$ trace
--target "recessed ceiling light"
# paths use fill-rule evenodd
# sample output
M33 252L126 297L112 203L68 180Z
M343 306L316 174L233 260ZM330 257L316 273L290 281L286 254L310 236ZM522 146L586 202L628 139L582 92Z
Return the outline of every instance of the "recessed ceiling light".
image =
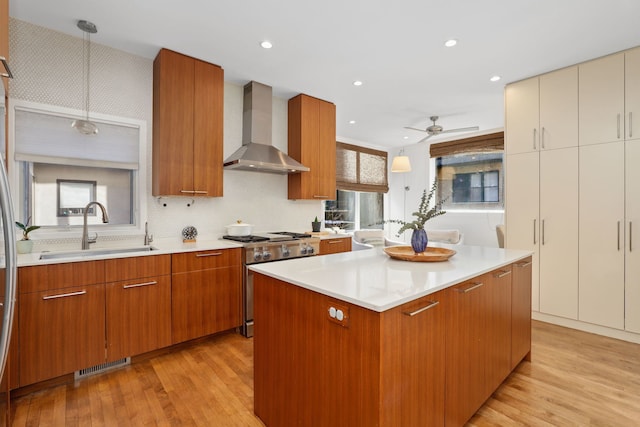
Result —
M405 140L409 138L408 136L404 136L403 139L405 139Z
M495 75L490 78L491 83L492 82L496 82L500 80L501 78L500 76L496 75Z
M353 85L356 86L360 86L364 83L361 81L357 80L353 82Z
M350 119L349 124L354 124L357 122L355 120L351 120Z
M443 44L447 47L452 47L456 45L458 41L455 39L449 39Z
M273 47L272 43L266 40L260 43L260 46L264 48L265 49L269 49Z

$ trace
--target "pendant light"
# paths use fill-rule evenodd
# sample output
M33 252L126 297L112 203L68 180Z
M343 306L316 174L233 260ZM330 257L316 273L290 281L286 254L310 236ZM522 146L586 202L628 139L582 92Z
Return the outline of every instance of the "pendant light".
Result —
M96 125L89 120L90 96L90 58L91 42L90 38L91 34L97 33L97 26L91 22L84 20L79 20L77 23L77 27L83 31L83 82L86 84L83 90L85 97L85 119L78 119L73 121L71 125L74 128L79 132L86 135L94 135L98 133L98 129Z
M401 149L399 155L394 157L392 162L391 171L393 173L405 173L411 171L411 166L409 157L404 155L404 149Z

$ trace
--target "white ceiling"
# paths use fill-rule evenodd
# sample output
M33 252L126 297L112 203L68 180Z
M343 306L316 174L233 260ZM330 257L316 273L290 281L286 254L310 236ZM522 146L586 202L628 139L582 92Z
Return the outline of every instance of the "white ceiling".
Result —
M440 115L439 124L446 128L478 126L483 130L503 127L503 87L507 83L621 50L640 45L640 0L326 0L316 1L292 0L109 0L10 0L10 17L80 37L76 22L80 18L94 22L99 28L92 41L153 59L162 46L223 66L226 80L240 84L253 80L272 86L275 96L286 98L303 93L334 102L337 107L337 134L345 140L390 148L414 144L426 135L403 126L427 128L429 115ZM445 48L443 44L449 38L459 39L457 47ZM259 42L270 40L274 46L271 50L261 49ZM501 82L491 83L488 79L495 74L502 76ZM365 82L361 87L352 86L355 79Z

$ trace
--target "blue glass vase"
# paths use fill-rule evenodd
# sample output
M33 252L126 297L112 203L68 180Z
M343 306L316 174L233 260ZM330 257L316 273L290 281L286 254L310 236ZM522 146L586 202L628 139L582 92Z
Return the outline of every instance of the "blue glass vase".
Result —
M411 241L411 245L415 253L418 254L423 252L427 249L428 240L426 231L423 229L415 229L412 234Z

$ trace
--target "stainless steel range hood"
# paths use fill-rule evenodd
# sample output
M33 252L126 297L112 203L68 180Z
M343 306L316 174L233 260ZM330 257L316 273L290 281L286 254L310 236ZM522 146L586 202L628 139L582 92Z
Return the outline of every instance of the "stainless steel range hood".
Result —
M225 160L224 165L225 169L231 169L286 174L309 171L310 169L282 152L272 145L272 88L263 84L253 81L244 86L243 119L243 130L242 147Z

